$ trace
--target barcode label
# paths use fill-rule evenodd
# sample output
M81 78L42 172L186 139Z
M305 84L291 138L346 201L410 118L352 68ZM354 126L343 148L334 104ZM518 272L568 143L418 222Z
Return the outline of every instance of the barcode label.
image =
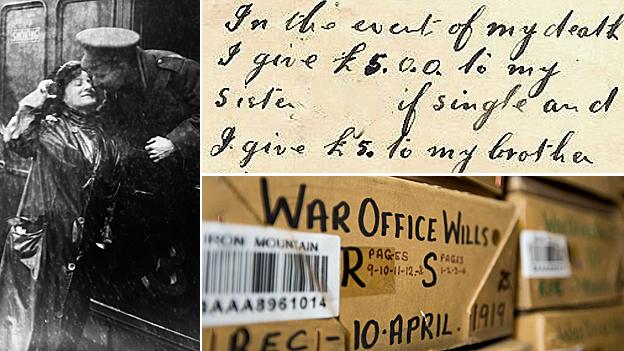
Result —
M253 252L237 251L218 251L206 250L204 259L205 277L204 294L240 293L270 293L293 292L327 292L328 255L309 255L297 253Z
M568 252L567 240L565 236L560 234L555 234L543 231L523 230L520 236L520 251L523 277L528 278L565 278L571 276L571 270Z
M250 226L205 222L203 226L202 283L203 325L209 326L332 317L337 316L339 309L339 292L340 242L339 237L332 235L303 233L276 229L271 227Z

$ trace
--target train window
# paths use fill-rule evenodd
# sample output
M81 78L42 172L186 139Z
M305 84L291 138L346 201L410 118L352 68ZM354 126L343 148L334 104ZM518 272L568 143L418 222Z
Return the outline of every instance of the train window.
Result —
M60 57L57 57L59 63L79 59L82 55L82 49L75 39L75 35L83 29L102 26L113 26L113 5L114 1L111 0L105 1L94 0L80 1L61 1L58 10L58 23L59 41L56 45L57 50L61 51Z
M0 116L0 122L6 123L11 113L15 110L20 99L32 90L44 75L45 65L46 9L42 3L36 2L3 6L1 15L2 27L2 38L6 38L3 44L0 68L1 72Z

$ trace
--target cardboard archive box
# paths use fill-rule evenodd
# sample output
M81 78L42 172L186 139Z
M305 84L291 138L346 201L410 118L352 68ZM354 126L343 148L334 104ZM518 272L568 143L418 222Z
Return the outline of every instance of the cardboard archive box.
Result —
M624 306L614 306L610 307L534 312L520 315L517 319L515 329L515 338L532 344L534 351L576 350L581 351L621 351L624 347Z
M520 341L514 339L508 338L499 341L489 342L482 344L478 345L466 347L464 351L532 351L532 347L530 343Z
M401 176L401 178L434 185L441 186L446 188L469 192L477 195L495 198L501 198L503 195L503 177L499 176L454 176L450 177L422 176Z
M614 207L588 201L573 194L569 195L531 179L514 177L509 179L510 188L506 198L516 205L520 215L521 241L525 233L552 236L544 241L549 243L533 247L527 246L531 250L524 250L521 242L516 309L525 311L546 308L569 307L612 302L621 299L622 293L619 271L623 256L621 217ZM558 264L568 262L569 273L565 274L557 269L551 272L546 271L541 276L525 274L525 259L529 254L538 256L540 252L544 254L539 265ZM558 239L563 242L562 246L557 243ZM533 249L540 250L533 254Z
M590 193L600 198L613 201L618 198L620 190L619 184L621 183L620 177L608 176L585 176L581 177L577 176L556 176L554 177L543 177L543 178L553 182L558 183Z
M382 349L387 350L419 350L446 349L509 335L512 331L516 265L515 253L517 242L515 227L517 217L514 206L510 203L394 178L362 177L203 177L203 221L271 226L303 232L339 235L341 249L340 300L339 317L319 320L318 333L325 333L325 327L334 328L333 322L338 323L344 331L348 350ZM236 333L245 328L250 336L246 342L260 350L268 328L275 335L292 335L302 321L217 327L203 332L210 337L213 350L230 350ZM311 343L297 345L309 351L316 342L310 338ZM212 310L210 301L203 312ZM284 345L275 349L289 349Z

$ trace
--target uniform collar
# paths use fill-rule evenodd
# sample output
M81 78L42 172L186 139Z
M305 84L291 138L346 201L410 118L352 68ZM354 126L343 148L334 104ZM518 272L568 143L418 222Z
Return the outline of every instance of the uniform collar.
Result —
M147 92L149 87L155 78L157 71L157 67L156 58L149 54L141 48L137 46L137 58L140 80L140 84L143 92Z

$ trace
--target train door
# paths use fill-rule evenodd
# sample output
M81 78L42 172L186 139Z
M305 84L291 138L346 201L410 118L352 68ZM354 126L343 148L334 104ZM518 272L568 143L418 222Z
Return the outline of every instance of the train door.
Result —
M3 126L9 120L21 97L28 93L45 74L46 66L46 40L47 28L46 24L47 6L44 2L36 1L21 2L4 5L0 11L0 28L2 41L0 43L0 122ZM29 162L5 150L0 141L0 196L0 246L3 246L6 233L6 218L15 215L28 170Z

